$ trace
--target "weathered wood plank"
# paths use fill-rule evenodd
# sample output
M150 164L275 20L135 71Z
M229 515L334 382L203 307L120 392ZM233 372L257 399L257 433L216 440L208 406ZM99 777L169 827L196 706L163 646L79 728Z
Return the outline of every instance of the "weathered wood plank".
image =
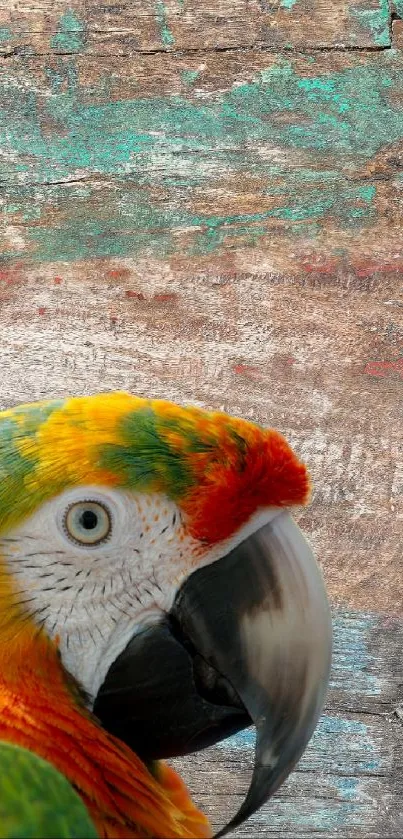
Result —
M400 839L402 826L400 806L402 790L400 765L393 759L396 749L403 747L402 731L397 721L386 722L376 717L353 715L345 717L332 714L324 716L304 757L296 770L275 797L245 825L230 835L234 836L289 837L347 837L351 839L382 838L386 836ZM196 800L209 815L216 830L233 816L245 796L251 777L253 749L253 735L246 736L234 738L221 747L175 763L191 787L196 790Z
M223 49L245 47L261 47L279 49L334 47L386 48L391 45L391 21L392 7L388 0L218 0L121 0L108 4L100 4L94 0L55 0L35 0L29 4L13 0L0 0L0 49L6 56L10 51L64 54L75 54L86 51L98 54L131 54L135 52Z
M104 256L137 256L148 253L178 266L191 262L196 273L214 256L222 256L222 268L236 265L237 271L272 272L334 274L369 276L378 270L393 274L402 267L402 177L403 113L401 103L403 64L400 52L302 55L291 59L254 52L244 55L211 55L202 65L196 57L144 56L136 62L65 57L52 60L8 61L3 70L0 90L2 159L0 171L4 211L1 247L4 259L66 260ZM67 186L59 181L81 181Z
M328 710L323 716L307 750L294 772L272 800L246 824L234 832L233 836L290 837L347 837L351 839L365 839L369 837L402 837L401 797L403 792L402 762L403 746L403 727L391 711L399 697L399 666L403 641L403 621L396 620L387 627L382 619L370 614L334 611L335 643L332 686L328 699ZM254 737L250 729L203 753L175 762L192 790L196 790L196 800L211 816L214 827L218 829L235 813L246 793L252 772ZM372 705L372 714L364 711ZM376 706L383 710L375 714Z

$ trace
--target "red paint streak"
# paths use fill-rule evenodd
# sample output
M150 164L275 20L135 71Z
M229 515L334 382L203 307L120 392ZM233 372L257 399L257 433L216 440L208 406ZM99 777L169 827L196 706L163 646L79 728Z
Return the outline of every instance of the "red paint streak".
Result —
M13 285L17 278L15 271L0 270L0 282L2 282L6 284L7 285Z
M399 374L403 379L403 357L395 361L371 361L366 364L363 372L371 376L384 378L394 374Z
M349 259L350 266L353 270L356 277L360 279L365 279L376 274L396 274L403 273L403 260L400 255L395 259L375 259L369 260L359 259L355 259L353 254L350 254ZM325 275L337 274L341 266L345 264L345 258L341 257L338 258L324 259L315 254L308 254L306 261L301 260L301 266L306 273L311 274L320 274Z
M403 262L401 258L391 262L383 261L361 261L352 264L357 277L364 278L377 273L398 273L403 271Z
M258 368L248 365L241 363L232 365L232 369L234 373L253 377L251 378L259 377L259 372Z
M160 302L171 302L176 300L178 296L177 294L172 292L173 293L158 293L154 295L154 300Z
M376 274L390 274L403 273L403 260L400 256L394 260L390 259L380 260L371 260L355 259L352 253L349 258L349 262L354 272L356 277L362 279L370 277ZM332 258L327 260L313 254L308 256L306 261L301 261L301 266L305 272L324 275L333 275L338 273L345 260L342 258Z
M111 279L126 278L130 277L131 273L129 269L125 268L120 268L122 269L116 269L110 270L106 272L106 276Z
M138 292L131 290L126 290L125 295L128 298L132 298L143 301L145 300L145 296L140 292Z
M293 365L296 361L297 360L293 357L290 357L286 358L286 363L289 365Z
M38 314L42 316L45 315L46 311L46 308L44 307L38 307Z
M318 259L316 261L308 262L303 262L302 266L306 272L310 273L325 274L332 274L336 273L340 265L339 261L335 259L325 261Z
M60 285L62 282L62 278L58 276L54 278L54 284L56 285Z

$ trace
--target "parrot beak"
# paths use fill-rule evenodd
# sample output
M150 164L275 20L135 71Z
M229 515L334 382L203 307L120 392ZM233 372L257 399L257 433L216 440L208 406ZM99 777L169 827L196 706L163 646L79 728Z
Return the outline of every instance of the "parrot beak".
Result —
M304 751L321 714L329 678L332 636L330 613L321 574L308 544L289 512L281 510L275 517L223 558L192 573L179 590L170 614L160 622L137 633L110 669L96 699L94 712L106 728L128 744L146 761L193 752L210 745L253 723L256 728L255 766L248 794L238 813L218 835L223 836L255 812L283 783Z

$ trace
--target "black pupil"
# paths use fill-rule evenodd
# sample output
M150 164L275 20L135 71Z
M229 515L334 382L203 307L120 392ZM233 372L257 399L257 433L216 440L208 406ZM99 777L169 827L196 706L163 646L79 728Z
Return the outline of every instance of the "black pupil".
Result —
M98 521L98 517L96 513L90 510L85 510L82 514L80 518L80 523L85 530L91 530L97 527Z

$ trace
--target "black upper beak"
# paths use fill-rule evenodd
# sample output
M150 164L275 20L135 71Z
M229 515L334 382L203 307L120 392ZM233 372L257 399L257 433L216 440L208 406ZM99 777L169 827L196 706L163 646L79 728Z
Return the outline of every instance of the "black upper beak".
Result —
M328 603L320 572L307 542L289 513L284 510L222 559L193 573L179 590L171 612L160 622L137 633L110 669L96 699L94 711L105 727L132 747L144 760L181 755L204 748L253 723L257 730L254 772L248 794L238 813L219 835L223 836L261 806L285 780L307 745L321 712L328 683L331 657L331 624Z

